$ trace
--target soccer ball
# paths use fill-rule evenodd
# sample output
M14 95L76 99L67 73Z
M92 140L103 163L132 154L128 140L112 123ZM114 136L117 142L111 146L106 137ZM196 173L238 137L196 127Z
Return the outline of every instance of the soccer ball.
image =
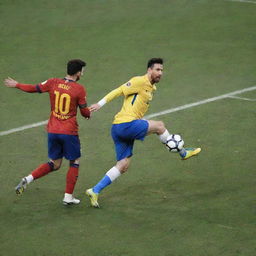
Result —
M171 135L167 137L166 146L168 150L172 152L176 152L180 151L183 147L184 146L184 142L180 135L176 134L171 134Z

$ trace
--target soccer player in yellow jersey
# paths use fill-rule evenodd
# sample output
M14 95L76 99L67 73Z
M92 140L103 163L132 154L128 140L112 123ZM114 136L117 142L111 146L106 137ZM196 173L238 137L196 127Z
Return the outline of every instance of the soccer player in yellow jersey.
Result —
M144 76L140 76L134 77L124 84L109 93L97 103L90 106L90 111L93 112L99 110L104 105L120 95L124 96L124 101L121 111L117 113L114 119L111 132L113 140L115 144L116 156L117 161L115 166L108 170L105 176L92 188L86 190L86 194L90 197L91 205L97 208L99 207L98 198L100 191L110 184L122 174L127 171L130 164L135 139L136 140L144 140L145 136L151 134L157 134L159 137L161 142L165 144L168 136L170 135L163 122L159 121L148 120L142 119L148 109L150 101L152 100L153 93L156 89L155 84L159 82L163 74L163 60L160 58L153 58L148 61L147 72ZM198 148L187 149L183 148L178 152L183 160L187 159L197 154L202 150Z

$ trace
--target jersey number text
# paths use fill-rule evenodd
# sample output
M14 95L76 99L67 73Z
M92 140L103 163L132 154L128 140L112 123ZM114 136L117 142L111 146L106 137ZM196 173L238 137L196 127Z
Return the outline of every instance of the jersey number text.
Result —
M58 113L62 113L60 114L64 115L68 113L70 109L70 105L71 99L70 95L65 93L61 94L60 93L59 91L54 91L55 97L55 112Z

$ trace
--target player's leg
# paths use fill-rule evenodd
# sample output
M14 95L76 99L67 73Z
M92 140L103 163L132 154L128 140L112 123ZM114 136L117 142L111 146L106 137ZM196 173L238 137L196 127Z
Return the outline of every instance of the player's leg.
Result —
M161 121L147 120L149 125L148 126L148 130L147 135L153 134L157 134L159 137L160 141L164 144L166 144L167 140L167 139L170 135L169 131L166 129L165 124ZM186 152L185 149L182 149L180 152L180 153L182 157L185 153Z
M59 169L61 165L62 159L58 159L54 160L50 159L49 162L42 164L35 169L27 176L23 178L22 179L19 184L15 187L15 190L17 194L22 194L25 189L26 189L27 185L34 181L35 180L40 178L48 174L48 173Z
M15 187L15 190L17 194L21 194L24 190L28 184L29 184L36 179L38 179L48 174L49 172L57 170L60 168L62 162L62 158L63 154L62 145L59 140L59 134L56 134L48 133L48 155L50 159L49 162L42 164L32 171L32 173L22 179L20 183Z
M111 183L128 170L130 164L131 158L129 157L130 158L125 158L119 161L117 161L116 165L111 168L111 169L107 171L105 175L94 187L87 190L86 191L86 195L88 195L90 197L91 205L96 208L99 208L98 197L99 193L105 188L111 184Z
M48 136L48 156L50 160L48 163L45 163L41 165L33 171L32 171L31 175L27 176L26 178L28 182L29 183L36 179L38 179L48 174L49 172L58 170L61 167L63 154L62 151L62 146L58 138L59 134L53 134L49 133Z
M158 135L161 142L165 144L167 140L168 136L170 136L170 134L168 130L166 129L165 124L161 121L147 120L148 122L148 128L147 135L153 134L157 134Z
M66 176L66 187L63 202L64 205L77 204L81 203L80 202L80 200L73 197L73 194L76 183L78 178L79 172L79 159L77 159L73 161L70 161L70 166Z
M169 131L166 129L165 124L161 121L147 120L149 125L148 126L148 135L153 134L157 134L159 137L160 140L164 145L167 141L167 139L170 135ZM200 153L201 149L202 148L182 148L179 152L180 155L183 160L185 160Z
M70 161L70 165L66 176L66 185L65 192L63 200L63 204L66 205L75 204L79 204L81 200L74 198L73 194L78 177L81 152L80 148L81 148L80 144L79 137L75 135L62 135L60 136L63 142L63 153L64 157Z
M115 180L124 173L128 170L130 164L133 148L135 136L134 128L135 124L130 124L126 123L124 124L112 125L112 137L115 144L116 156L117 161L115 166L108 170L102 179L92 188L86 190L86 194L90 197L91 205L97 208L99 207L98 200L98 196L101 191L108 186ZM144 136L146 135L147 127L147 122L144 128ZM141 134L137 128L136 130L136 134Z
M26 189L27 185L34 181L35 180L40 178L48 174L49 172L54 171L59 169L61 165L62 159L58 159L54 160L50 159L49 162L42 164L35 169L27 176L23 178L22 179L19 184L15 187L15 190L17 194L22 194L25 189Z
M127 171L129 167L131 159L130 157L126 157L126 158L120 160L116 162L116 165L114 166L106 172L105 176L93 187L93 192L99 194L103 189L109 185L121 175Z

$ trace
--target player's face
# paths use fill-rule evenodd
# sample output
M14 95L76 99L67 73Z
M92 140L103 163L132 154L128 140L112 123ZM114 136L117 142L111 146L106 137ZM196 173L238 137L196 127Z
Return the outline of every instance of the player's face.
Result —
M84 68L82 68L82 70L77 73L77 76L76 81L79 81L81 77L82 75L83 77Z
M157 63L153 65L153 67L148 69L148 71L150 75L152 83L158 83L160 80L163 74L163 66L164 65L160 64Z

